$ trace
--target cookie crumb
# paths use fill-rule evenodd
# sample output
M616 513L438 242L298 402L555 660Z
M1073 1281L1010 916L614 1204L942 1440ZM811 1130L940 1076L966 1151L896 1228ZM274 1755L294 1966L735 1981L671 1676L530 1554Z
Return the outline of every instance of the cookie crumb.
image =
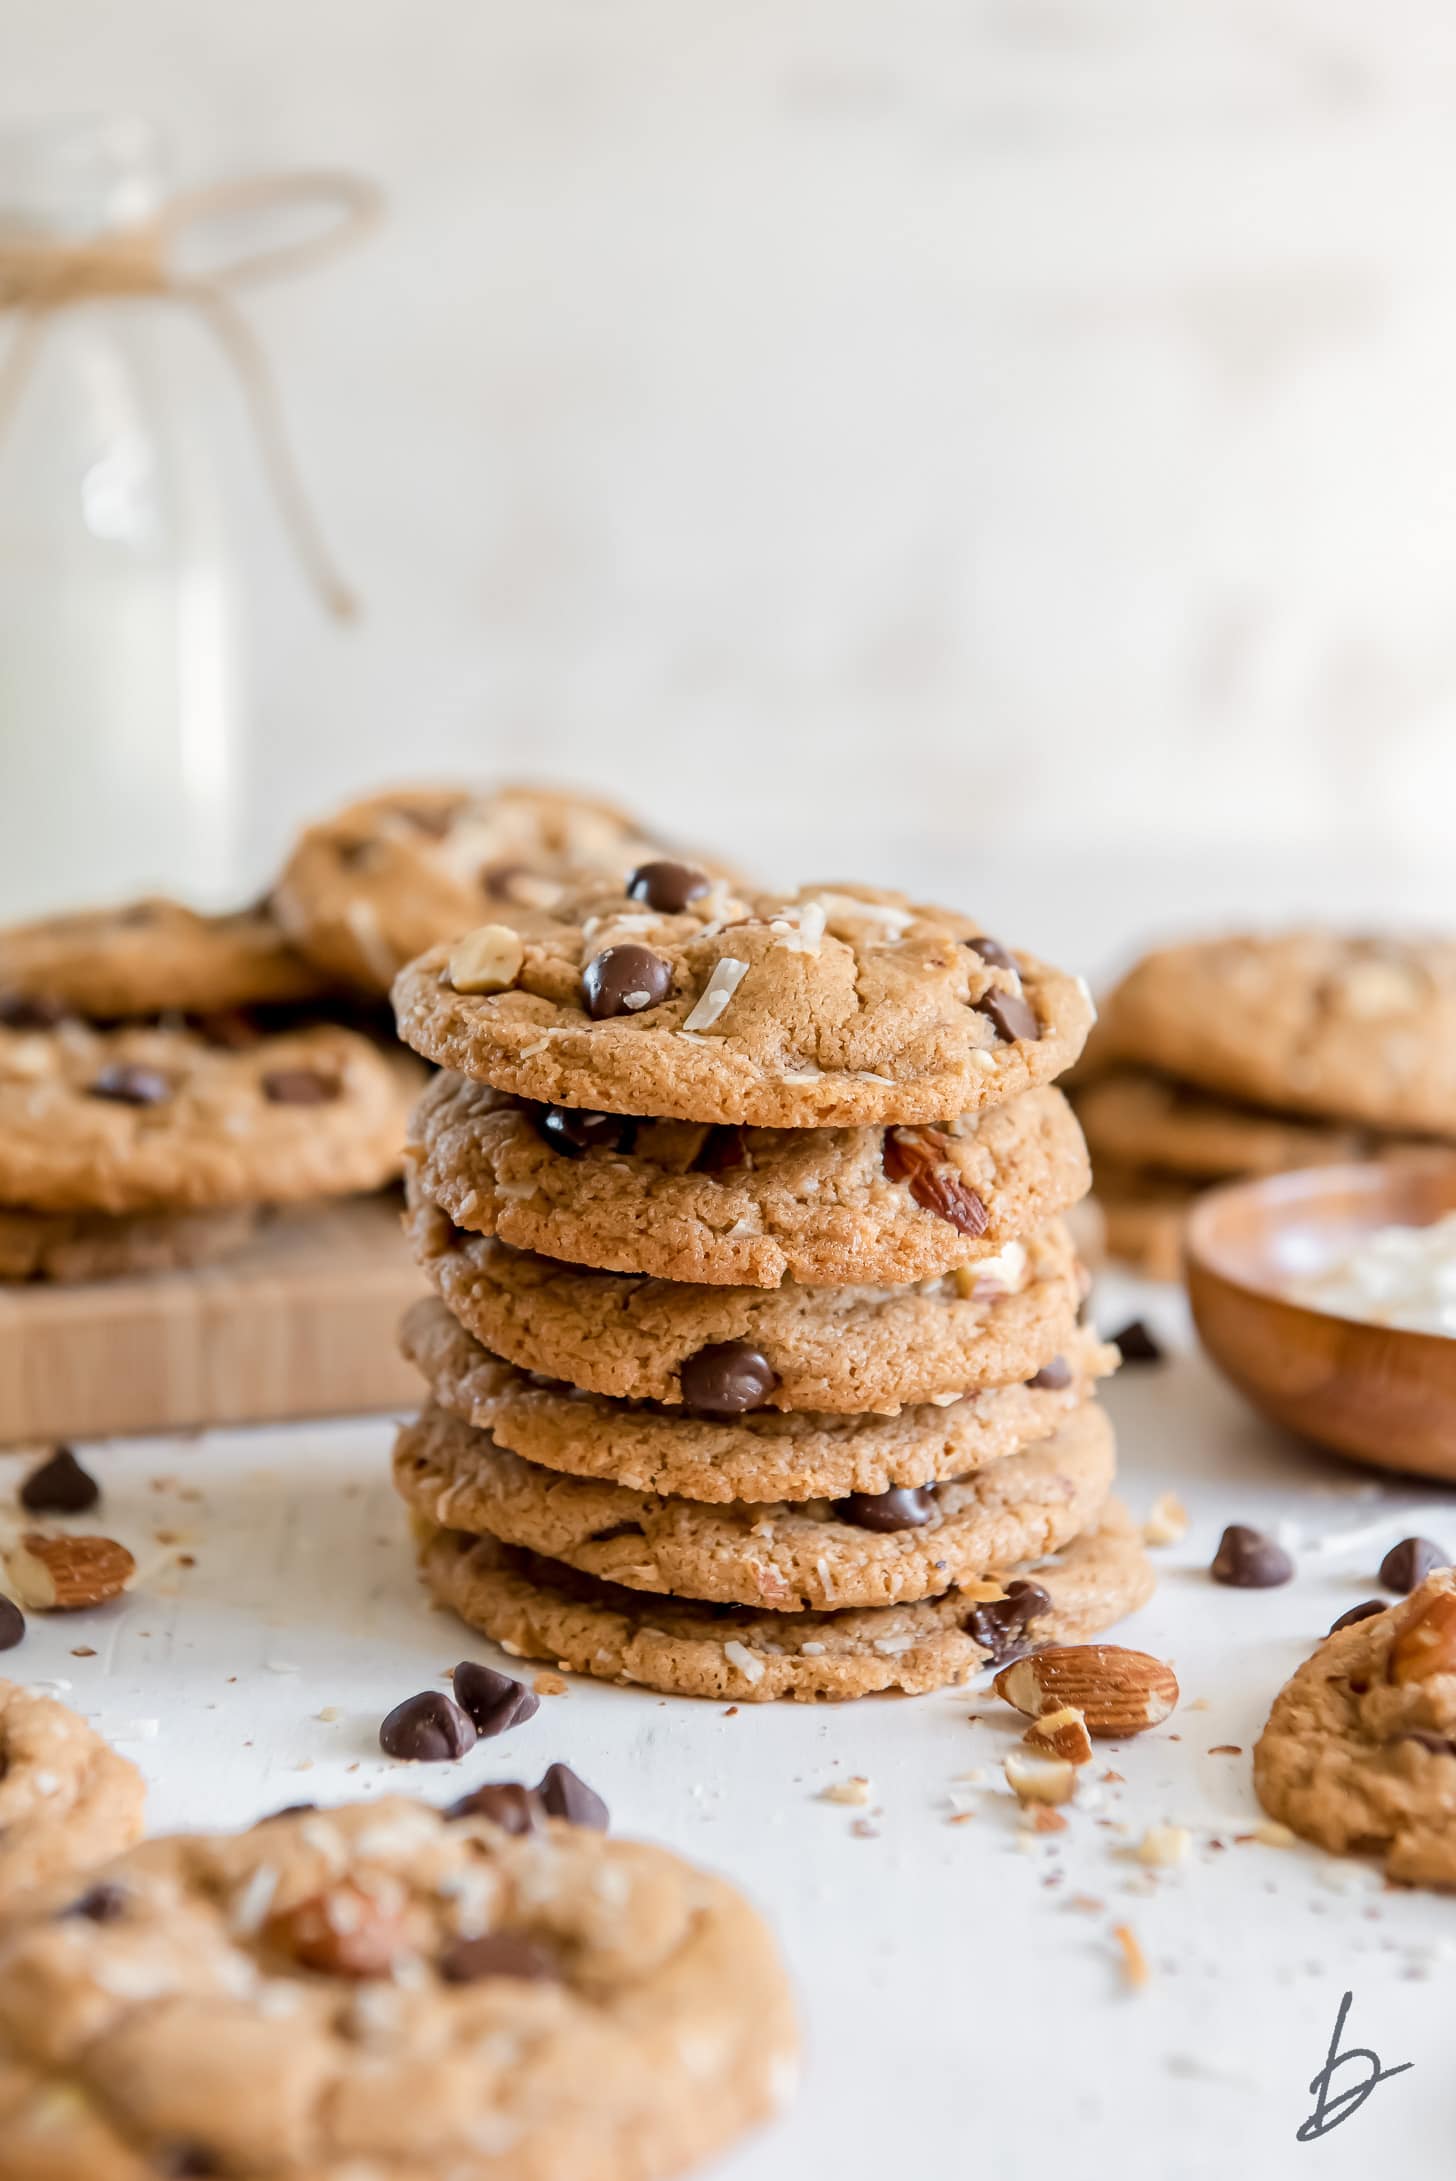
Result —
M541 1697L563 1695L568 1692L568 1683L559 1672L545 1670L534 1675L532 1686L535 1693Z
M1143 1541L1150 1547L1166 1546L1179 1542L1186 1535L1189 1525L1189 1517L1183 1502L1173 1492L1164 1492L1156 1501L1142 1527Z
M1128 1987L1135 1991L1145 1988L1151 1977L1150 1967L1135 1934L1127 1924L1118 1924L1112 1928L1111 1936L1120 1950L1122 1974Z
M1137 1860L1144 1865L1153 1868L1170 1868L1182 1862L1186 1856L1190 1845L1191 1835L1185 1827L1169 1824L1148 1827L1135 1851Z
M860 1806L866 1805L871 1801L872 1791L870 1780L864 1776L853 1776L846 1780L828 1783L820 1792L817 1799L830 1804Z

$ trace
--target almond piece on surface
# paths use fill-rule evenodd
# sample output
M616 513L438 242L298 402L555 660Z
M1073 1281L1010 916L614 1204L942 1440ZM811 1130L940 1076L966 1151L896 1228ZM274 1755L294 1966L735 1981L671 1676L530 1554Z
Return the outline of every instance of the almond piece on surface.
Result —
M1092 1742L1084 1715L1075 1705L1063 1705L1034 1719L1022 1738L1025 1746L1040 1753L1059 1757L1076 1767L1089 1762L1092 1756Z
M1025 1656L1002 1670L995 1678L996 1693L1031 1719L1069 1705L1080 1711L1092 1736L1127 1737L1161 1723L1172 1713L1179 1699L1178 1683L1170 1666L1153 1656L1111 1645L1057 1646Z
M37 1611L71 1611L106 1603L122 1594L136 1574L134 1555L116 1541L101 1536L51 1535L31 1532L4 1551L4 1572L21 1606Z
M1018 1746L1008 1751L1004 1759L1004 1771L1008 1783L1022 1804L1062 1804L1071 1800L1075 1792L1077 1775L1076 1767L1065 1759Z

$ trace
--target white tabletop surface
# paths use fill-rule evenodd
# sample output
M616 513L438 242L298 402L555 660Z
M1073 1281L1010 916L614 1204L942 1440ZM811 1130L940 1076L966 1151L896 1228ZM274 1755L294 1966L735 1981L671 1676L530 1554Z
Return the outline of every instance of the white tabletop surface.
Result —
M659 1839L731 1875L776 1925L803 2003L808 2067L795 2105L718 2169L721 2181L859 2181L893 2173L1037 2180L1066 2173L1155 2181L1359 2174L1393 2158L1414 2181L1450 2170L1451 2108L1447 1994L1456 1948L1456 1905L1430 1893L1389 1891L1367 1866L1257 1842L1248 1755L1276 1688L1341 1610L1378 1590L1374 1572L1385 1547L1413 1529L1456 1543L1456 1504L1429 1491L1378 1481L1269 1432L1190 1353L1124 1373L1108 1394L1121 1438L1125 1497L1140 1516L1171 1487L1193 1516L1185 1540L1159 1553L1160 1592L1121 1636L1176 1662L1185 1701L1168 1726L1098 1756L1123 1779L1082 1789L1064 1833L1029 1835L1000 1773L1017 1722L984 1686L824 1708L698 1704L574 1680L527 1725L447 1768L403 1767L381 1757L375 1735L384 1711L465 1655L496 1655L422 1602L387 1475L388 1423L371 1420L98 1447L87 1455L106 1488L102 1512L77 1522L122 1537L138 1554L144 1577L120 1610L33 1621L4 1670L52 1687L130 1753L149 1775L153 1828L235 1826L284 1803L404 1791L443 1801L484 1778L534 1778L563 1757L609 1798L616 1831ZM1386 2068L1413 2062L1319 2142L1297 2143L1345 1990L1355 1995L1344 2044L1374 2048ZM1290 1525L1300 1573L1289 1587L1261 1594L1215 1587L1205 1568L1226 1521ZM1142 1305L1186 1349L1180 1299L1114 1279L1098 1297L1105 1330ZM1149 1873L1129 1853L1150 1824L1188 1827L1191 1849L1179 1868ZM1128 1990L1111 1933L1130 1926L1153 1971L1145 1989ZM860 1773L873 1783L867 1811L819 1800L824 1785ZM0 1460L0 1491L20 1478L20 1457ZM1336 2094L1366 2074L1355 2062L1336 2077Z

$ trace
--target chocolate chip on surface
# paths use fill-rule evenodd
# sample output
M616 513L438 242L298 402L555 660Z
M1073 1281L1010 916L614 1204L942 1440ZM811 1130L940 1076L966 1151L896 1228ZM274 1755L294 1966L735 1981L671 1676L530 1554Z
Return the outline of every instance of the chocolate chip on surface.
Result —
M640 865L630 876L627 889L629 897L665 914L680 913L709 890L710 882L708 875L700 869L672 860L654 860Z
M7 1597L0 1595L0 1652L14 1648L24 1639L26 1624L21 1609Z
M1006 1586L1004 1599L977 1604L968 1615L963 1625L965 1631L979 1647L989 1654L989 1663L998 1667L1007 1663L1024 1647L1023 1640L1031 1622L1048 1612L1052 1602L1048 1593L1039 1585L1020 1577Z
M585 1828L605 1832L609 1827L609 1811L605 1801L564 1763L557 1762L549 1766L535 1790L548 1815Z
M1073 1375L1071 1367L1064 1356L1059 1355L1054 1357L1026 1382L1031 1388L1041 1390L1064 1390L1072 1383Z
M555 1980L559 1974L555 1957L546 1946L522 1934L499 1932L455 1940L440 1957L437 1970L444 1981L457 1984L472 1983L491 1977L506 1977L527 1980Z
M442 1691L428 1690L403 1701L387 1714L379 1730L379 1744L386 1754L405 1760L425 1762L451 1761L465 1754L477 1741L476 1729L462 1707Z
M593 1150L630 1153L637 1125L634 1117L556 1105L532 1107L531 1118L538 1134L554 1150L566 1157L578 1158Z
M1389 1609L1382 1600L1366 1600L1349 1608L1335 1619L1327 1633L1332 1634L1345 1627L1353 1625Z
M976 1009L990 1020L1000 1039L1006 1042L1039 1040L1042 1034L1041 1023L1030 1001L1021 993L992 988L974 1003Z
M1450 1556L1441 1546L1426 1538L1411 1536L1402 1540L1385 1555L1380 1565L1379 1578L1384 1585L1394 1591L1406 1594L1414 1590L1435 1570L1452 1565Z
M309 1068L287 1068L264 1072L261 1078L262 1091L269 1102L284 1105L313 1106L335 1102L341 1094L341 1084L337 1078Z
M454 1670L452 1685L455 1698L469 1716L480 1739L492 1738L530 1719L539 1710L540 1699L534 1692L505 1674L473 1661L462 1661Z
M989 965L1003 968L1020 975L1019 963L1009 949L988 934L983 933L963 943Z
M889 1533L923 1526L931 1520L935 1510L934 1487L895 1487L876 1494L856 1493L835 1503L835 1513L841 1520L869 1531Z
M709 1344L684 1360L680 1370L680 1382L684 1403L702 1416L733 1417L762 1406L779 1381L777 1375L762 1352L737 1340Z
M448 1807L444 1814L450 1820L478 1817L492 1822L509 1834L520 1836L543 1831L546 1814L537 1792L519 1783L485 1783Z
M581 975L582 1003L592 1020L603 1020L625 1013L637 1013L663 1002L671 988L670 964L650 949L634 942L609 947L589 961Z
M167 1078L157 1070L134 1064L116 1063L107 1066L88 1087L88 1095L99 1098L138 1107L146 1107L166 1102L171 1094L171 1086Z
M1296 1571L1292 1557L1275 1539L1247 1525L1236 1524L1226 1527L1210 1567L1213 1580L1230 1587L1255 1588L1277 1587L1292 1579Z
M34 1513L78 1513L94 1507L100 1499L100 1488L95 1479L82 1467L69 1447L59 1446L48 1459L28 1474L20 1486L18 1495L21 1506Z
M1143 1319L1132 1320L1117 1334L1113 1336L1113 1344L1118 1347L1123 1363L1129 1365L1149 1364L1163 1361L1164 1351Z
M103 1881L91 1886L59 1913L64 1917L78 1916L95 1923L104 1924L118 1920L126 1911L128 1896L124 1888L117 1884Z

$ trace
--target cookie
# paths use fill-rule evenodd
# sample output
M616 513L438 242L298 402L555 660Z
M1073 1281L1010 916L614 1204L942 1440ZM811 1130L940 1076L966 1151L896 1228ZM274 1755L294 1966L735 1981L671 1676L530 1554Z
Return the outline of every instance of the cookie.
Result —
M1184 1240L1188 1214L1199 1192L1193 1183L1176 1177L1122 1169L1103 1160L1096 1170L1096 1200L1103 1218L1108 1257L1155 1280L1178 1281L1183 1278Z
M1076 1110L1100 1173L1103 1162L1206 1181L1250 1175L1266 1175L1307 1166L1353 1160L1369 1154L1370 1138L1364 1131L1303 1121L1215 1097L1183 1082L1130 1067L1103 1074L1076 1095Z
M1392 1881L1438 1887L1456 1887L1456 1572L1446 1568L1430 1576L1406 1600L1331 1633L1279 1693L1254 1753L1254 1782L1260 1801L1273 1818L1334 1853L1377 1853Z
M542 787L509 784L492 790L428 787L395 789L356 802L303 832L273 893L277 914L301 949L327 974L366 991L387 992L394 976L410 959L495 915L555 905L568 881L597 878L619 883L642 862L673 855L635 817L604 800Z
M577 2175L608 2181L657 2181L713 2155L775 2110L792 2087L798 2039L790 1991L772 1939L755 1912L724 1882L657 1848L551 1820L515 1835L484 1816L451 1816L399 1797L274 1817L240 1834L155 1839L103 1867L85 1892L54 1885L32 1894L0 1929L0 2153L7 2174L106 2181L154 2181L158 2175L223 2175L255 2181L528 2181Z
M546 1659L565 1669L674 1694L737 1701L846 1699L889 1690L915 1694L964 1680L1003 1653L984 1599L950 1591L934 1599L857 1611L784 1613L650 1597L462 1531L426 1531L422 1541L422 1575L432 1595L513 1656ZM1046 1564L1004 1574L1007 1583L1023 1578L1039 1587L1049 1603L1019 1628L1028 1642L1076 1642L1101 1631L1148 1600L1155 1583L1151 1568L1124 1511L1113 1504L1100 1525Z
M1456 940L1368 938L1305 929L1277 935L1244 935L1174 946L1147 956L1122 980L1107 1002L1097 1044L1102 1057L1136 1061L1235 1100L1392 1131L1456 1135Z
M48 1030L0 1028L0 1201L43 1211L170 1212L272 1202L374 1189L397 1174L409 1101L420 1080L412 1063L350 1030L328 1024L251 1038L239 1046L214 1042L197 1030L142 1025L105 1030L68 1020Z
M834 1499L965 1476L1051 1434L1088 1398L1097 1380L1117 1367L1117 1350L1076 1327L1065 1351L1030 1381L901 1409L895 1417L762 1410L716 1420L649 1403L614 1400L537 1377L491 1354L431 1295L412 1305L401 1326L401 1348L428 1381L434 1400L454 1416L491 1433L499 1445L542 1467L580 1477L601 1477L644 1492L678 1494L703 1502Z
M141 1213L121 1216L86 1212L44 1213L0 1205L0 1281L73 1284L193 1268L226 1258L241 1249L256 1231L260 1214L246 1205L222 1211Z
M166 898L146 898L119 907L59 915L0 929L0 1021L40 1022L68 1013L105 1020L170 1013L206 1015L315 998L322 988L318 972L291 946L265 905L222 915L205 915Z
M484 1534L629 1589L786 1612L879 1606L920 1599L985 1578L987 1570L1053 1553L1094 1522L1109 1494L1115 1470L1114 1435L1103 1411L1091 1403L1074 1413L1056 1435L971 1475L892 1494L868 1504L859 1499L715 1506L680 1497L646 1494L603 1480L571 1477L532 1465L435 1405L399 1434L394 1457L395 1485L412 1509L436 1527Z
M607 1112L779 1128L944 1122L1050 1081L1077 1056L1093 1018L1083 983L988 939L965 916L864 887L737 898L715 885L671 909L603 887L567 896L553 911L504 911L454 946L433 947L396 978L393 995L401 1037L430 1060L535 1101Z
M1076 1202L1091 1185L1082 1135L1066 1099L1050 1085L940 1127L775 1130L647 1120L532 1105L456 1074L436 1076L411 1117L411 1154L422 1190L459 1225L571 1263L680 1281L770 1287L788 1278L804 1285L891 1284L922 1280L987 1256Z
M145 1787L139 1771L98 1737L83 1719L52 1699L0 1679L0 1915L11 1909L32 1886L85 1869L131 1845L142 1833Z
M754 1407L891 1414L906 1406L1027 1379L1073 1338L1084 1285L1068 1239L1058 1221L981 1265L904 1287L804 1288L787 1282L775 1289L711 1287L631 1277L562 1264L456 1228L430 1201L418 1195L407 1175L411 1199L405 1222L416 1259L454 1316L493 1353L530 1371L612 1398L680 1405L697 1374L716 1366L739 1381L726 1414Z

